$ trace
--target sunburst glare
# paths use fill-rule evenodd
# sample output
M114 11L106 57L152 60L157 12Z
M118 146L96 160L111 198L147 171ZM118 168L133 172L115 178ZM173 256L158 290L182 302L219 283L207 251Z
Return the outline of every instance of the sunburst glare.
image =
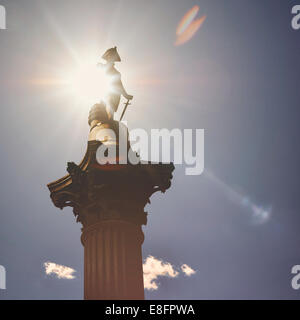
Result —
M68 93L73 97L82 105L90 106L102 100L104 100L109 91L109 79L105 74L103 69L95 64L95 60L90 62L86 62L82 64L73 70L68 74L66 74L65 81L66 88Z

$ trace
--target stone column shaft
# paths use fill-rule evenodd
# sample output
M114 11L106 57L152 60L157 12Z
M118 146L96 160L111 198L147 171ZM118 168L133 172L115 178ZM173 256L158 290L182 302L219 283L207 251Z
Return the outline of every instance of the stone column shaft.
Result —
M93 300L110 300L132 299L137 300L144 299L142 260L142 244L144 240L144 236L141 227L124 221L103 221L83 229L82 240L84 247L84 299Z

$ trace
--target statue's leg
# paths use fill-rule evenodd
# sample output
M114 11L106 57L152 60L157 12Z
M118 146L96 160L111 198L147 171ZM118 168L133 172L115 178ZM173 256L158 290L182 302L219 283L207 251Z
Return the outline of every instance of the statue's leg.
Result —
M120 101L120 95L116 94L110 94L108 97L106 107L107 114L109 119L113 118L113 113L117 111Z
M118 94L114 94L112 97L112 108L114 112L118 112L117 111L120 101L120 95Z
M110 104L106 104L106 111L108 119L112 119L113 117L113 111L110 106Z

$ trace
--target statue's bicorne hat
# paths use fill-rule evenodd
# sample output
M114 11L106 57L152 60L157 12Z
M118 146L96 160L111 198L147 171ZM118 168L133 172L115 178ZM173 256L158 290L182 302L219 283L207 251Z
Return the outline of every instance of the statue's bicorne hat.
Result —
M109 62L120 62L121 60L121 59L117 51L117 47L116 47L108 49L103 55L102 58L103 59Z

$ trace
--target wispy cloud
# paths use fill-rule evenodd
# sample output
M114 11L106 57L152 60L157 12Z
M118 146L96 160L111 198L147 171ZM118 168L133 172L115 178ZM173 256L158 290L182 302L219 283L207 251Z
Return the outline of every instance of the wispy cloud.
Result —
M51 262L44 262L45 272L47 275L54 274L57 278L62 279L74 279L75 277L73 274L77 271L69 267Z
M190 276L196 273L196 271L191 268L191 267L186 264L184 264L181 266L181 270L186 276Z
M158 277L164 277L175 278L179 275L179 271L177 271L175 267L170 263L156 258L152 256L148 256L145 261L143 265L144 279L144 288L147 290L157 290L159 286ZM185 264L183 264L180 269L185 275L190 276L196 272L192 268Z

